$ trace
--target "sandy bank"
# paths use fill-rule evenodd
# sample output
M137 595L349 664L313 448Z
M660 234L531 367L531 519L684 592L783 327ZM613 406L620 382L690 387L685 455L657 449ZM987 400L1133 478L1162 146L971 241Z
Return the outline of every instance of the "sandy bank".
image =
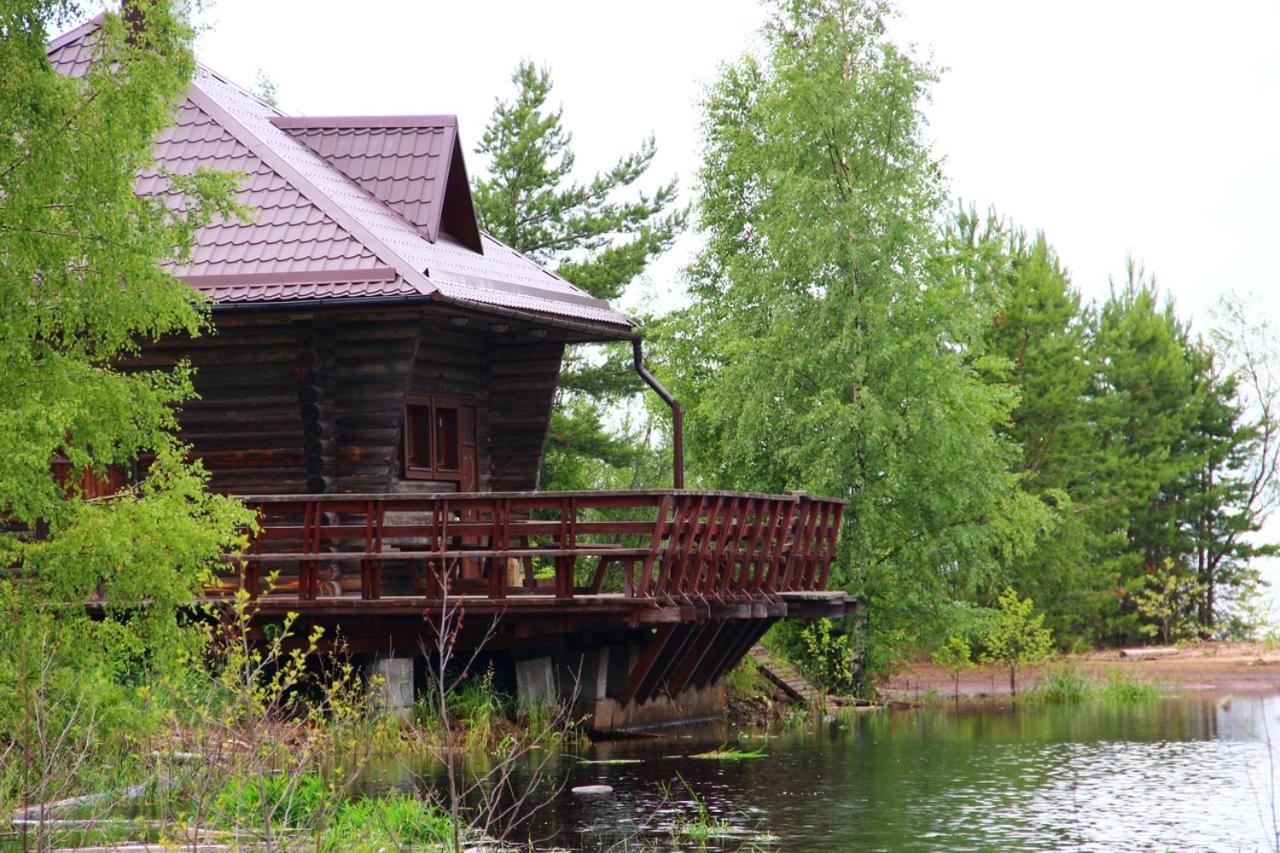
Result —
M1153 681L1171 690L1208 690L1245 693L1263 693L1280 692L1280 649L1260 643L1229 643L1213 642L1182 646L1100 651L1064 658L1087 674L1103 678L1113 669L1128 676ZM950 674L927 660L907 664L881 687L883 691L894 698L913 699L932 690L948 696L954 689ZM1008 671L991 666L982 666L962 674L960 681L960 695L972 698L1008 695ZM1046 667L1040 666L1019 674L1019 689L1032 683Z

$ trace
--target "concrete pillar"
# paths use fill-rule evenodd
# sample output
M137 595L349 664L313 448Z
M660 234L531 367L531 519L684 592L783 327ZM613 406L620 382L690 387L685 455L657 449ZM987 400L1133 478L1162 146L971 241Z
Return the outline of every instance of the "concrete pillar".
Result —
M626 684L638 658L639 648L634 645L609 646L606 670L606 688L605 695L616 696Z
M378 656L365 665L365 674L374 686L376 703L383 711L402 720L407 720L410 716L414 700L414 662L412 657Z
M545 705L554 704L557 699L557 693L553 663L551 657L540 657L515 662L518 701L525 705Z

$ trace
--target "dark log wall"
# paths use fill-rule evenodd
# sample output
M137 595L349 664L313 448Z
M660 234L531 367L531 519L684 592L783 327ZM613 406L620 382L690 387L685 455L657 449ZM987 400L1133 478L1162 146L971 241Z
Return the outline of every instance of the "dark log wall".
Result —
M197 339L170 339L147 347L142 356L130 360L125 368L169 367L180 358L187 358L196 370L195 386L201 398L185 403L178 417L183 438L195 448L211 475L214 490L241 493L289 493L307 491L307 482L298 377L299 346L297 329L285 318L245 317L226 328Z
M478 490L489 490L491 471L489 448L487 414L489 391L487 380L489 349L489 339L478 334L461 332L457 327L427 315L422 323L408 388L412 393L439 395L475 405L476 411ZM407 492L440 492L457 490L458 484L452 481L410 480L398 478L392 485L392 490Z
M564 343L495 331L482 324L460 327L427 308L402 311L215 314L218 333L194 340L176 339L153 345L126 367L167 367L183 356L196 368L195 385L200 398L185 404L179 418L183 435L210 472L215 490L232 493L448 491L458 484L401 478L402 416L407 391L473 400L477 408L479 488L522 490L535 489Z
M531 490L536 488L564 347L563 341L498 341L490 346L489 375L489 408L488 417L492 474L488 486L493 490Z
M334 433L337 449L335 477L328 491L341 492L385 492L398 474L400 465L399 444L404 401L420 332L420 321L417 313L400 312L376 315L346 315L337 321L334 338Z

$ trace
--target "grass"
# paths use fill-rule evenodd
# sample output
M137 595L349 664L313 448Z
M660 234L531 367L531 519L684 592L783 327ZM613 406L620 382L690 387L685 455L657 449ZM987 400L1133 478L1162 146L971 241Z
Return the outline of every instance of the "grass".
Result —
M677 772L676 778L684 789L693 808L693 815L681 814L673 821L670 832L675 847L679 849L690 843L697 845L698 849L706 849L709 841L728 837L738 833L737 828L724 819L713 817L704 799L698 795L684 778ZM671 799L671 790L663 790L667 799Z
M1116 669L1109 670L1104 678L1100 679L1083 673L1071 664L1062 664L1051 669L1039 676L1034 687L1021 694L1020 698L1026 701L1058 705L1070 705L1093 701L1109 702L1119 704L1130 704L1158 698L1161 689L1157 684Z
M732 695L743 698L761 697L768 698L773 695L774 687L760 673L756 661L749 656L745 656L736 667L726 674L724 681L727 691Z
M331 825L322 835L317 846L320 851L377 851L453 847L450 818L427 803L406 794L398 793L375 798L362 798L345 802L339 807Z
M1100 697L1107 700L1120 703L1133 703L1155 699L1159 697L1160 689L1159 685L1153 682L1140 679L1117 670L1113 669L1108 671L1106 678L1099 690Z

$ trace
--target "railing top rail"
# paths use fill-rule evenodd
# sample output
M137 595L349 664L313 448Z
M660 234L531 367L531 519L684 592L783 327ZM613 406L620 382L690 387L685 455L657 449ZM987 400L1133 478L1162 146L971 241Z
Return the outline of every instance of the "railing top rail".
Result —
M658 498L663 496L728 497L763 499L794 503L806 497L810 500L846 504L847 500L794 493L784 495L716 490L668 490L554 491L519 491L400 493L320 493L294 494L237 494L231 495L245 502L263 504L314 501L411 501L452 500L536 499L557 500L567 498Z

